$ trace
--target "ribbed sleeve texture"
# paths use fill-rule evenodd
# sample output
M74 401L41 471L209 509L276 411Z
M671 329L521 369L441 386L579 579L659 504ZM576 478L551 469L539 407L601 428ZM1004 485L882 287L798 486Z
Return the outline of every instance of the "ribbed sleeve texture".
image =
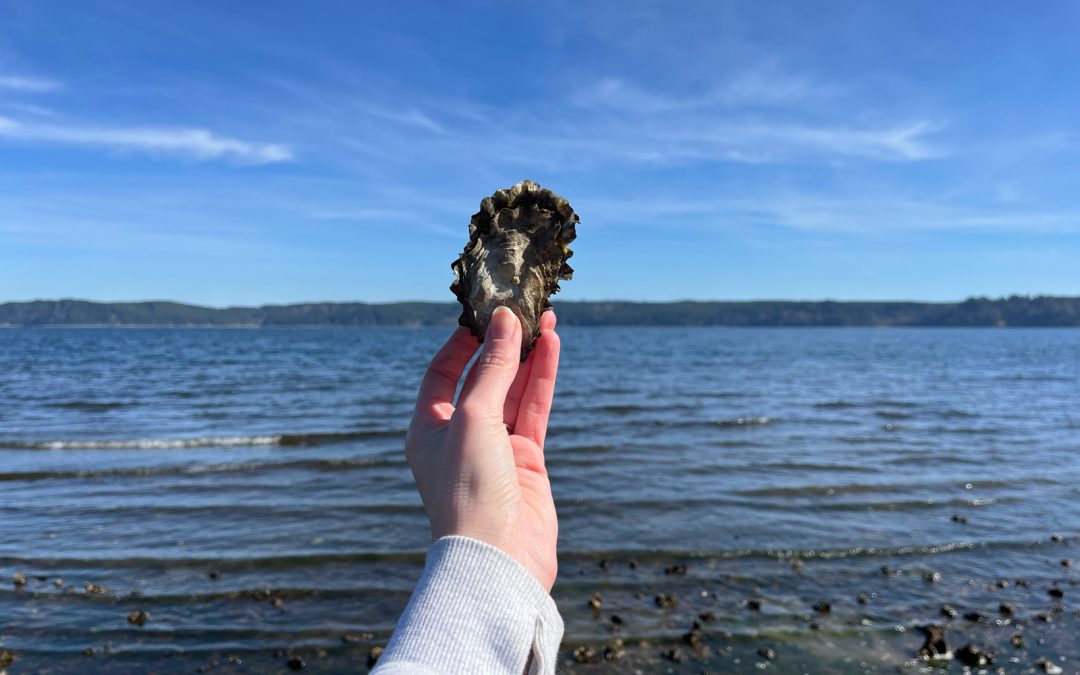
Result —
M397 675L407 673L421 675L467 674L548 675L554 673L558 650L565 626L550 595L531 574L504 552L483 542L465 537L451 536L438 539L428 552L424 571L386 649L373 672L378 675Z

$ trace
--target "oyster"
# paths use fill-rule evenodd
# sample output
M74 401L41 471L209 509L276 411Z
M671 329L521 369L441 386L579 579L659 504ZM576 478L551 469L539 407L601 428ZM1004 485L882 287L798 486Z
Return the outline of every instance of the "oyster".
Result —
M505 306L515 313L523 326L521 360L525 360L539 336L539 320L542 313L552 307L549 297L560 289L559 280L571 280L573 271L566 261L573 255L568 245L576 238L578 217L565 199L529 180L525 180L507 189L502 189L482 200L479 212L472 216L469 228L470 238L461 255L451 266L457 278L450 287L464 307L458 323L468 328L479 341L483 341L492 314L497 307Z

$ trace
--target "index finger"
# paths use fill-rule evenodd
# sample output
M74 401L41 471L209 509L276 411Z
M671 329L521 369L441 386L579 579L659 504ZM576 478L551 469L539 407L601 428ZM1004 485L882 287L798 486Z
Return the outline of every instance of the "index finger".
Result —
M466 366L479 346L478 342L468 329L459 326L432 360L422 380L415 408L415 419L431 422L435 422L448 420L453 411L452 401L462 374Z

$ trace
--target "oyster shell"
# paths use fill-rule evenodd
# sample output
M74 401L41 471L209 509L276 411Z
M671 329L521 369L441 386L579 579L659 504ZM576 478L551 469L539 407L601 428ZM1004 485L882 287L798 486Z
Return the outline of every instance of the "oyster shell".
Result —
M539 320L542 313L552 307L549 296L560 290L559 280L571 280L573 271L566 261L573 255L568 245L576 238L576 228L579 218L565 199L529 180L525 180L507 189L502 189L482 200L479 212L472 216L469 228L470 238L461 255L451 266L457 278L450 287L464 307L458 323L468 328L479 341L483 341L492 314L498 306L506 306L514 312L523 325L521 359L525 360L539 336Z

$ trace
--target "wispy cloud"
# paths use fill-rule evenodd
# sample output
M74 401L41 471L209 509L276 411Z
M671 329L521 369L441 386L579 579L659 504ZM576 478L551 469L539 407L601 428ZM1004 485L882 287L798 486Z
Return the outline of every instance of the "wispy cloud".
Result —
M45 92L57 90L63 87L62 83L55 80L40 78L9 75L0 75L0 90L4 89L25 92Z
M826 196L780 191L771 194L708 197L690 196L683 198L672 194L621 198L583 195L574 204L582 213L593 213L599 224L656 226L701 229L733 228L746 232L761 231L777 227L823 234L852 235L875 235L892 232L912 231L959 231L1061 234L1080 232L1080 211L1016 208L1002 209L999 204L953 204L886 195L866 196Z
M294 157L288 145L278 144L255 143L217 135L205 129L144 127L101 127L30 123L25 123L0 116L0 137L18 141L101 147L114 150L176 155L197 160L224 159L246 164L267 164L289 161Z

